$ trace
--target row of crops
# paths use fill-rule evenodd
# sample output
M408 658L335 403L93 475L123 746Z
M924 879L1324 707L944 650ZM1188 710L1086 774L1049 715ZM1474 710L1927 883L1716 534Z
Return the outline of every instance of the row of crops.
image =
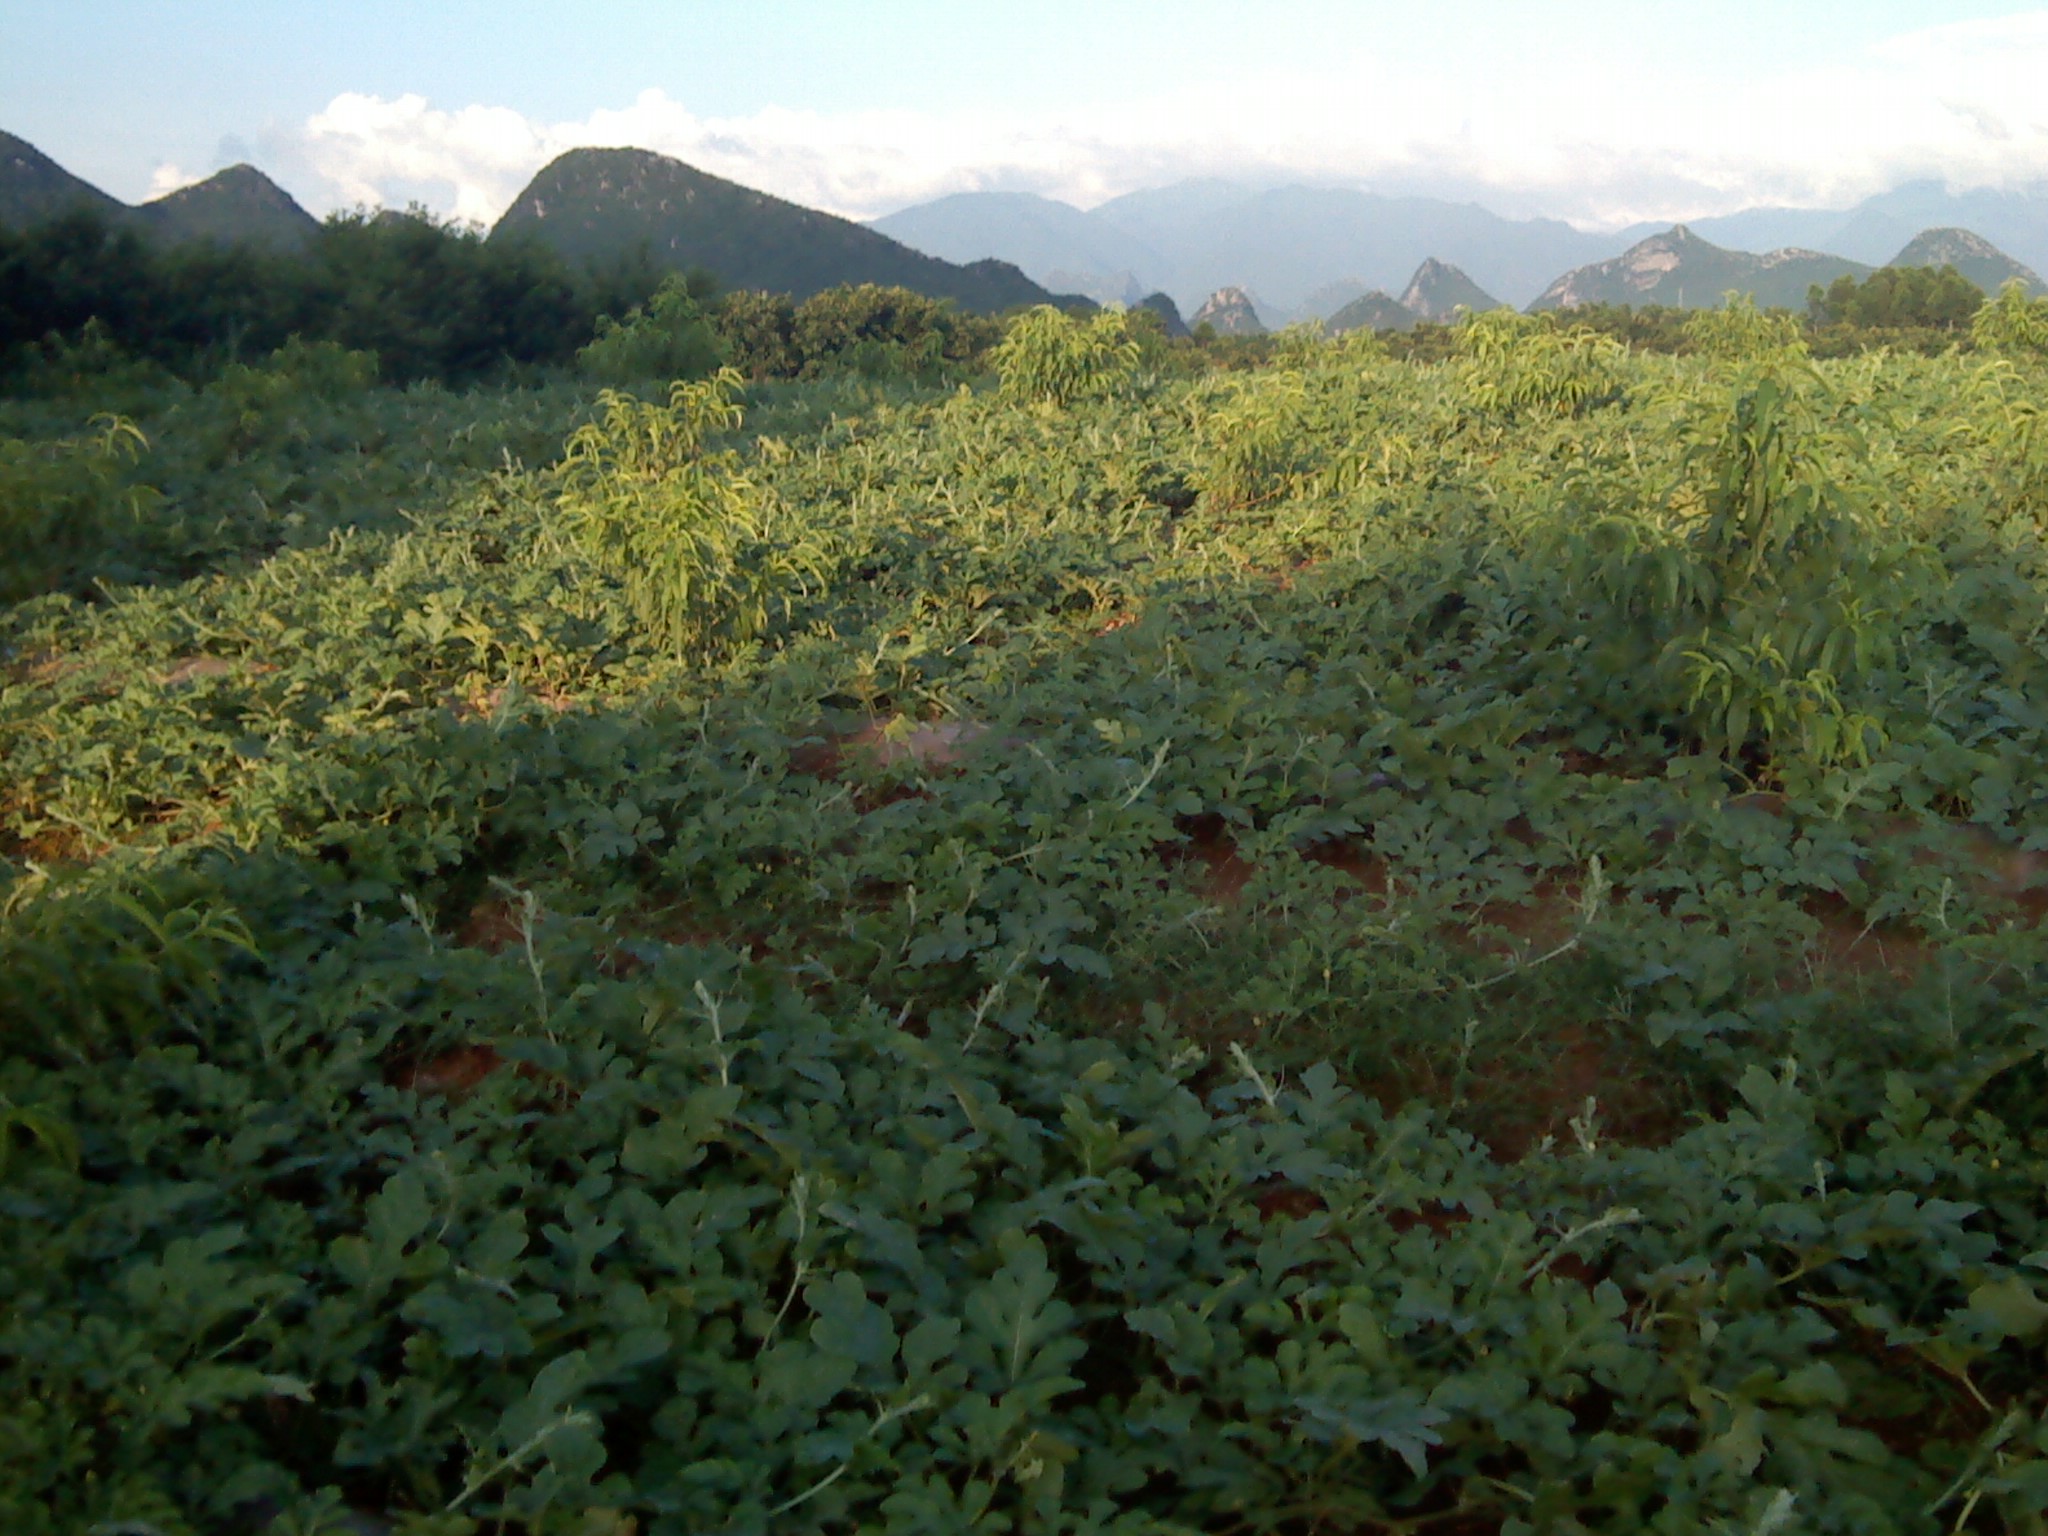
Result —
M0 402L0 512L11 532L0 658L0 1529L30 1532L754 1533L1950 1532L2048 1529L2048 782L2048 362L2015 295L1964 354L1808 360L1795 333L1741 307L1697 316L1692 356L1646 358L1556 320L1479 316L1443 363L1392 361L1370 337L1289 338L1260 370L1171 377L1114 318L1015 321L984 384L947 393L849 380L747 387L734 375L636 392L383 390L349 353L301 347L193 390L106 380L58 400Z

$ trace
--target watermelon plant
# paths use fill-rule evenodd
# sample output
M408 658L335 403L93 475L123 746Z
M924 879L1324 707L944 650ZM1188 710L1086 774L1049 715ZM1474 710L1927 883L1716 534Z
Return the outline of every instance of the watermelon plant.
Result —
M0 1527L35 1532L705 1533L1953 1532L2042 1530L2048 1510L2048 1238L2042 947L2048 703L2038 410L2024 356L1804 358L1734 314L1683 356L1632 355L1557 322L1475 316L1439 363L1302 333L1256 369L1140 375L1109 322L1020 316L992 385L702 378L653 400L556 381L522 391L385 390L333 353L287 355L200 389L119 380L148 454L94 459L77 394L0 403L23 464L112 497L149 481L145 526L79 524L78 584L0 607Z

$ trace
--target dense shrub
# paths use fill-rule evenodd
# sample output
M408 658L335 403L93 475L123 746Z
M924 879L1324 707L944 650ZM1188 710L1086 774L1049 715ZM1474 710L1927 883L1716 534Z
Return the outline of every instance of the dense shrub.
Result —
M633 308L622 322L605 315L599 318L595 337L575 354L581 371L595 380L614 385L702 378L717 369L723 360L722 341L688 276L674 273L664 280L645 306Z
M708 380L674 382L665 406L606 389L600 397L600 416L571 434L556 474L558 506L574 535L601 566L623 583L629 602L655 642L683 657L759 636L805 571L806 553L773 540L763 506L730 451L714 451L712 438L739 426L738 373L726 369Z
M1004 392L1014 398L1049 407L1064 407L1082 400L1112 394L1133 381L1141 351L1126 313L1106 310L1086 320L1065 313L1049 305L1034 307L1013 319L992 355Z

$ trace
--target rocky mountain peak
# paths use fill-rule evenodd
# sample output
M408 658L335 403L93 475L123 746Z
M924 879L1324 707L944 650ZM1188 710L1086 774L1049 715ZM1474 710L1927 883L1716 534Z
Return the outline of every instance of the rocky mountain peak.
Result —
M1218 335L1261 335L1267 330L1249 293L1243 287L1229 286L1215 291L1196 312L1190 323L1194 329L1208 323Z

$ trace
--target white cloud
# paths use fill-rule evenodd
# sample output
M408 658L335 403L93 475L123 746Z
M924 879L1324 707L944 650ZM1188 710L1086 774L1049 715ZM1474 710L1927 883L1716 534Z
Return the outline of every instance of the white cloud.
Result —
M1544 211L1591 225L1710 214L1768 202L1840 206L1909 178L1936 177L1962 188L2048 179L2048 11L2020 17L1931 28L1890 39L1856 56L1736 82L1645 70L1619 78L1590 64L1471 79L1450 59L1436 75L1350 57L1284 74L1156 91L1054 116L996 112L943 114L911 109L828 113L772 107L742 118L702 118L658 89L575 122L539 123L505 107L436 108L420 97L339 96L302 128L292 149L327 186L323 206L420 200L444 213L488 223L552 156L578 146L640 146L807 205L864 218L953 191L993 188L1037 191L1085 206L1124 191L1195 175L1331 181L1394 188L1450 187L1518 212Z
M392 100L346 92L306 123L299 148L312 167L333 189L327 206L407 202L415 195L441 213L481 222L492 221L549 154L543 131L509 108L472 106L454 112L432 108L423 97L408 94Z
M185 171L173 162L161 162L155 168L151 177L147 198L153 200L194 184L201 179Z

